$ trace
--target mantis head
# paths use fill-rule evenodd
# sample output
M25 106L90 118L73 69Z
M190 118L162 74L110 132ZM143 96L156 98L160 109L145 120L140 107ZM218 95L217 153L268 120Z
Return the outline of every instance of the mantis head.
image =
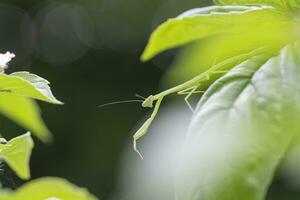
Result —
M151 95L147 98L146 98L142 104L143 108L144 107L152 108L153 107L153 103L155 100L153 95Z

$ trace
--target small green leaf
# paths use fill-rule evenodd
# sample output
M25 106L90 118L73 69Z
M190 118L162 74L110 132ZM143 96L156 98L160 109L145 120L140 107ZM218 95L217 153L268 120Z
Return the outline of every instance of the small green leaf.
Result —
M0 200L38 200L96 200L97 198L92 195L85 189L77 187L65 180L60 178L47 177L31 181L20 188L15 192L9 192L7 191L0 195Z
M271 58L267 55L256 56L242 63L212 85L201 99L192 121L188 137L184 147L181 162L176 179L176 199L181 200L262 200L265 196L276 169L299 132L300 126L300 95L299 91L300 73L300 60L293 47L289 46L283 49L279 55Z
M262 34L273 32L276 33L281 34L281 30L286 28L286 24L289 24L289 18L272 7L264 6L212 6L210 7L196 9L186 12L178 17L173 19L170 19L157 28L151 36L148 44L142 56L142 60L148 60L157 54L168 49L178 47L188 43L196 41L210 36L214 36L226 34L231 35L233 34L238 35L251 34L251 37L246 38L250 40L254 39ZM290 38L291 34L285 34L284 38Z
M34 145L30 135L30 133L28 133L21 136L15 138L9 141L8 143L4 144L0 144L0 159L3 159L16 173L20 178L25 179L29 179L30 177L29 161L30 159L32 149Z
M31 131L40 139L44 142L48 142L52 140L52 136L43 121L40 115L40 110L35 101L26 97L21 96L8 93L1 93L0 91L0 113L1 113L18 124L26 129Z
M0 92L5 92L33 98L51 103L56 104L62 104L62 102L58 101L53 95L51 91L49 86L49 82L42 78L36 75L28 73L29 72L18 72L16 73L12 73L11 75L1 74L0 75Z

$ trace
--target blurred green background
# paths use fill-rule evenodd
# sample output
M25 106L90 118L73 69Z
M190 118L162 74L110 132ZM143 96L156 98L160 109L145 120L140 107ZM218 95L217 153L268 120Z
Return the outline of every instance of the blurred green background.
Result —
M1 0L0 5L0 49L2 53L9 51L13 52L18 56L11 64L9 71L27 70L46 78L50 81L54 94L66 104L62 106L56 106L40 103L44 119L55 137L55 142L51 145L44 145L35 139L36 146L34 150L31 165L33 178L44 176L57 176L65 178L78 185L85 187L102 199L108 199L117 184L120 165L120 158L126 145L131 144L131 137L136 127L138 121L142 119L147 112L138 104L124 104L101 108L97 105L109 102L121 100L136 99L135 94L146 96L159 91L159 81L166 72L175 52L168 52L147 63L140 63L139 57L147 41L149 35L156 26L168 18L173 17L188 9L210 5L211 1L197 0L63 0L58 1L32 0ZM274 195L269 195L269 199L300 199L297 190L289 188L281 182L280 176L270 191ZM9 121L1 117L1 133L6 137L10 138L24 131ZM137 161L137 155L132 154Z

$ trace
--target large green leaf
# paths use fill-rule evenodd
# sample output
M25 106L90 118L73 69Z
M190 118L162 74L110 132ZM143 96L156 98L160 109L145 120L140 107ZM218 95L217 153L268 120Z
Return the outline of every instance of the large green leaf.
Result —
M300 62L292 47L286 47L276 56L269 59L264 55L254 57L242 63L212 85L201 99L198 106L190 127L176 179L176 194L177 200L261 200L265 197L267 189L271 182L274 172L300 129L300 92Z
M18 72L8 75L4 74L0 74L0 92L5 92L33 98L51 103L58 104L63 104L55 98L52 93L49 86L49 82L46 80L36 75L32 74L28 72Z
M191 10L183 14L176 18L167 21L157 28L151 36L150 40L142 56L142 60L147 60L159 53L170 48L174 48L195 41L211 36L226 34L233 35L245 35L243 34L251 35L251 37L243 37L249 40L254 39L262 34L270 33L271 32L280 35L284 38L289 38L292 36L286 33L285 29L290 26L288 17L271 7L263 6L213 6L209 7Z
M35 101L26 97L13 94L0 92L0 113L1 113L15 122L26 129L31 131L40 139L45 142L47 142L51 141L52 137L52 136L40 116L40 110L37 105Z
M77 187L73 185L64 179L58 178L46 177L48 178L41 178L30 182L26 184L20 188L15 192L6 192L0 193L0 200L96 200L97 198L92 195L85 189Z
M33 142L31 138L30 133L28 133L21 136L15 138L9 141L8 143L4 144L0 144L0 159L6 161L9 166L13 169L20 178L25 179L29 179L30 177L30 173L29 162L33 146Z

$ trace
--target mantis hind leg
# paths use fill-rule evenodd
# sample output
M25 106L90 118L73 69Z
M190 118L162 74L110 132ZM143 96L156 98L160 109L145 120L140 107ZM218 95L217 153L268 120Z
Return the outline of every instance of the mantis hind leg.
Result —
M215 70L217 71L213 71L210 73L215 74L225 74L231 70Z
M186 95L184 99L186 103L190 110L191 110L194 114L195 110L191 104L190 105L189 99L193 93L194 94L200 93L202 94L205 92L203 91L197 91L197 90L200 85L196 85L198 86L194 86L190 88L188 88L177 93L180 95Z

